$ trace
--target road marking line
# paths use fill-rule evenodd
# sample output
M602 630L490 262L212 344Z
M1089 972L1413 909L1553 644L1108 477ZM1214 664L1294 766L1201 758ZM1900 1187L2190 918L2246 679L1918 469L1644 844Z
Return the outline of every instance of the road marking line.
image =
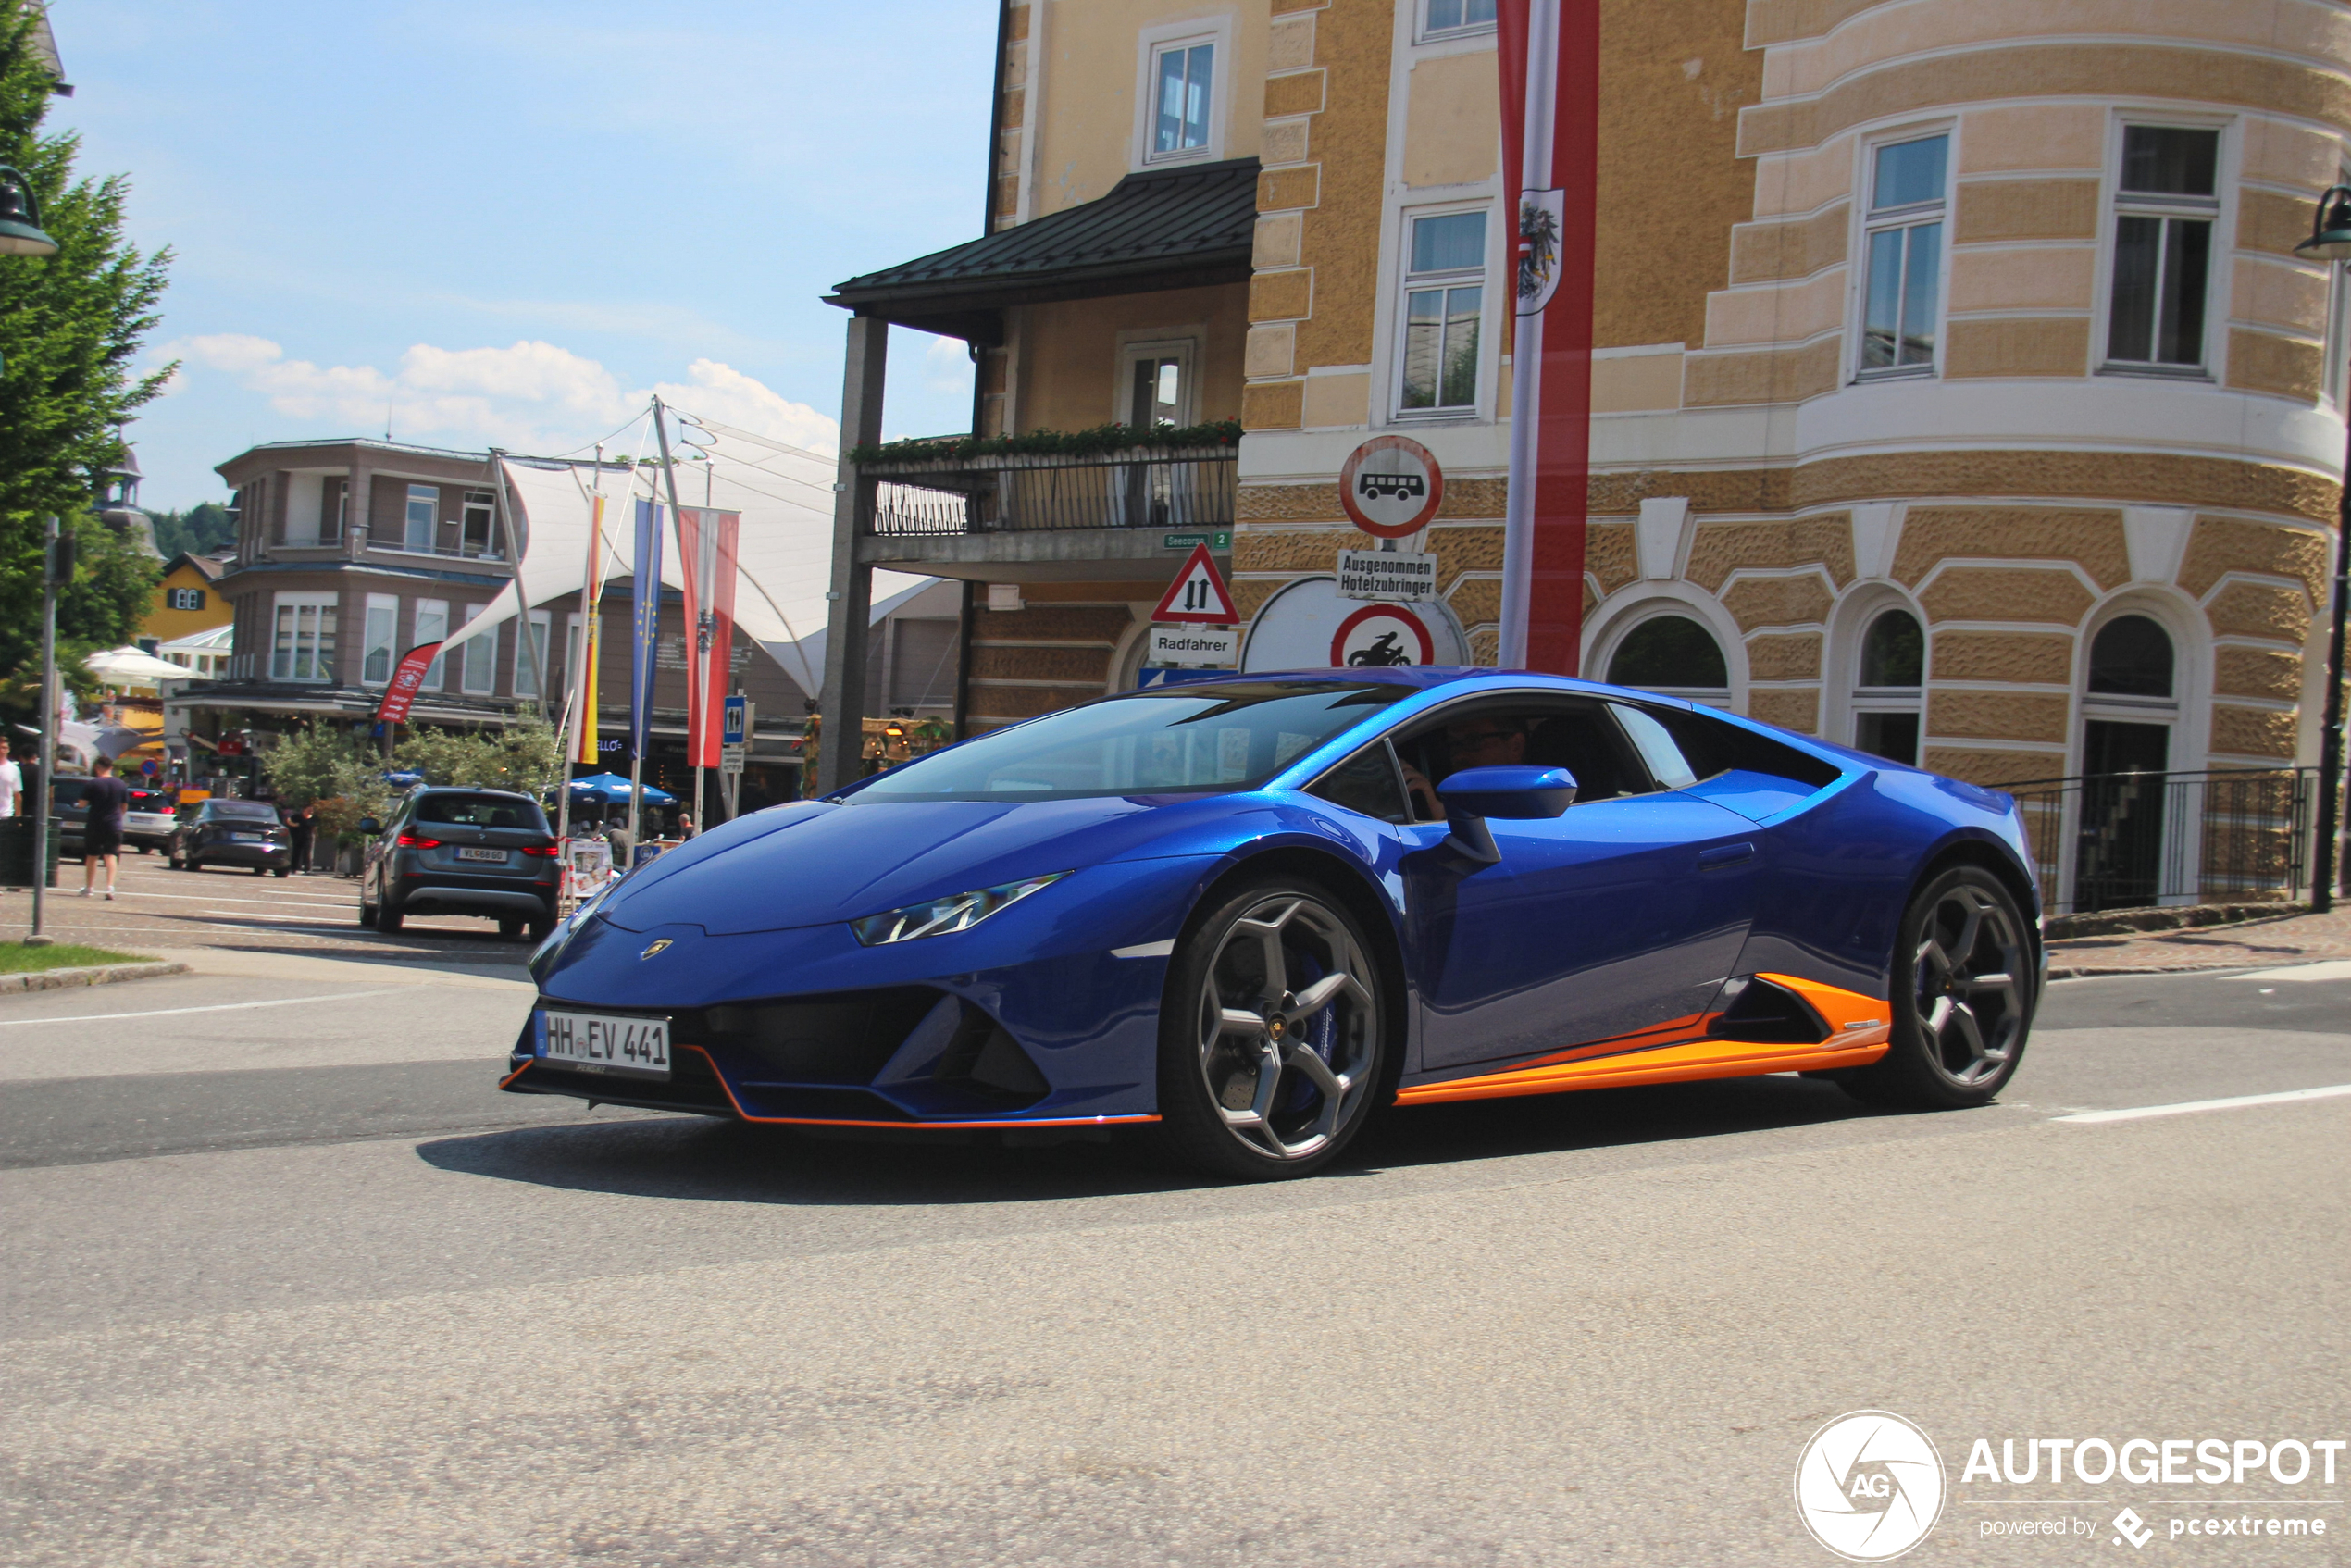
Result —
M2208 1111L2302 1101L2351 1095L2351 1083L2313 1089L2134 1108L2085 1112L2053 1117L2054 1121L2082 1124L2102 1123L2158 1117Z
M2227 978L2247 981L2282 981L2307 982L2351 979L2351 960L2329 960L2296 965L2264 969L2231 975Z
M164 900L175 902L203 902L249 903L271 906L303 902L349 905L356 901L348 895L290 895L269 899L245 900L211 895L155 893L118 889L118 899L134 898Z
M72 1022L105 1021L150 1016L268 1007L332 1001L344 1001L392 994L409 988L392 988L356 992L225 1004L218 1004L103 1014L0 1020L0 1027Z

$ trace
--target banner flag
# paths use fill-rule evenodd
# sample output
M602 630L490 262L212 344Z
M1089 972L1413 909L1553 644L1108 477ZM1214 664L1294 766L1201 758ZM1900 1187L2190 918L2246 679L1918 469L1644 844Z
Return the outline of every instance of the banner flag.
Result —
M437 641L414 647L402 657L388 684L376 716L379 722L404 722L431 665L443 644Z
M603 554L602 528L604 498L600 493L591 498L591 534L587 578L582 590L581 668L576 690L579 714L571 761L586 764L600 761L598 718Z
M1590 394L1598 169L1600 0L1499 0L1498 10L1504 190L1515 195L1511 478L1506 505L1499 665L1574 676L1580 664L1588 499Z
M635 551L632 558L633 586L632 690L630 699L630 744L632 757L646 755L657 665L663 541L663 508L651 500L640 499L636 503Z
M701 657L699 684L690 676L688 713L688 765L715 767L721 764L721 743L715 720L730 687L731 634L735 613L740 512L704 508L680 507L678 522L686 612Z

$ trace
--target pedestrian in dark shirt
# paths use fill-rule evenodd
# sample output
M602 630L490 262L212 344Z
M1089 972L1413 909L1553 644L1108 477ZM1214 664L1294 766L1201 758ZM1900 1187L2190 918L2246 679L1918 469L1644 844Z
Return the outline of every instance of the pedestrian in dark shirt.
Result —
M306 803L297 810L288 813L286 818L290 832L292 866L296 870L306 873L311 869L310 861L316 817L315 804Z
M89 897L94 889L98 865L102 861L106 870L105 899L113 902L129 794L128 787L114 776L114 760L101 755L93 765L94 776L82 796L89 814L85 824L83 860L86 883L80 896Z

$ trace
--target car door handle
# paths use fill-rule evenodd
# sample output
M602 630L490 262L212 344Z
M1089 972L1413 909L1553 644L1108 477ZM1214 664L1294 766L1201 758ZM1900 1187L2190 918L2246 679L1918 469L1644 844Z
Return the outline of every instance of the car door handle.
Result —
M1752 858L1756 852L1756 845L1749 840L1710 847L1699 852L1698 858L1700 870L1717 869L1742 863Z

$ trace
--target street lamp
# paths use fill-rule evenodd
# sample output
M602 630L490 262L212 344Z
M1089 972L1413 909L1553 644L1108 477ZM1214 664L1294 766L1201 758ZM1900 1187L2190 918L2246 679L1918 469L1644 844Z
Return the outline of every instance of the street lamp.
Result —
M2332 591L2332 618L2323 714L2320 785L2317 857L2313 877L2313 909L2320 912L2331 911L2340 866L2336 840L2340 824L2344 759L2344 693L2346 610L2351 608L2351 443L2347 443L2344 482L2339 495L2338 531ZM2332 264L2351 260L2351 186L2335 185L2320 194L2314 211L2312 235L2295 246L2297 255Z
M39 227L38 203L24 174L10 166L0 165L0 255L44 258L56 255L60 248L58 242Z

